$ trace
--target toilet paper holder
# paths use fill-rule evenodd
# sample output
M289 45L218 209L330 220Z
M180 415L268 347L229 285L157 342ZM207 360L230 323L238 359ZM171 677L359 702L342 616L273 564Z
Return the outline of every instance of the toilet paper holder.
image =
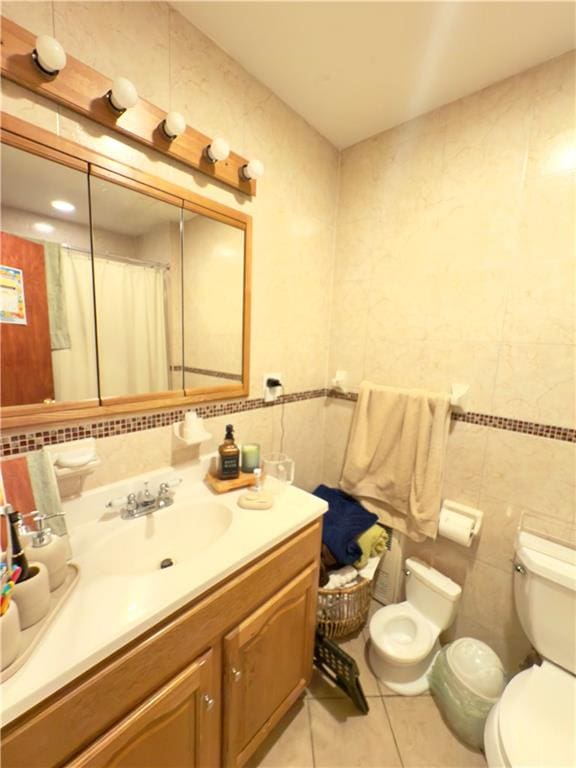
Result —
M449 499L444 499L440 511L440 518L448 516L459 516L473 520L473 525L470 534L470 543L479 533L481 529L483 518L483 513L480 509L468 506Z

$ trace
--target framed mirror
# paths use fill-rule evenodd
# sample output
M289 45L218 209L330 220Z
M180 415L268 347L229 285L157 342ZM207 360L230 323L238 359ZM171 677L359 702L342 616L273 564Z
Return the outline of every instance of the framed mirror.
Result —
M161 199L142 190L142 185L124 185L91 174L89 179L92 220L92 250L94 269L100 393L103 403L118 399L184 390L182 338L182 201L167 195Z
M183 213L183 273L184 385L187 392L192 392L196 387L215 386L242 380L242 320L244 312L244 268L245 234L243 229L225 222L209 218L186 208Z
M1 400L2 406L20 406L47 402L88 401L98 405L98 385L94 317L94 300L90 243L90 219L87 168L72 168L6 145L2 148L1 255L0 261L2 301L1 312Z
M105 157L11 116L3 115L2 138L2 311L0 330L2 338L2 416L5 427L52 423L246 395L248 391L250 301L251 217Z

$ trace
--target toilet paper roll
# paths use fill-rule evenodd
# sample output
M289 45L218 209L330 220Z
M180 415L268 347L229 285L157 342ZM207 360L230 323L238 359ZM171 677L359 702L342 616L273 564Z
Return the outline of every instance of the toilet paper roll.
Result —
M439 535L466 547L470 547L473 537L474 519L445 509L441 510L438 531Z

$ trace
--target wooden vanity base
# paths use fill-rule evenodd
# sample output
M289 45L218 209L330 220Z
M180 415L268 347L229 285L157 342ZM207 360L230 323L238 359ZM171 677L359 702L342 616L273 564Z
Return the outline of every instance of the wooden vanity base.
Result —
M309 683L312 669L321 527L317 521L138 638L3 729L1 755L3 768L77 768L145 765L166 768L186 766L242 766Z

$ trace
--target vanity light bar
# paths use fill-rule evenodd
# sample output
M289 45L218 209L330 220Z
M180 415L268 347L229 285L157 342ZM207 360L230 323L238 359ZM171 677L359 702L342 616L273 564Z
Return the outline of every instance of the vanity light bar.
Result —
M113 82L107 77L79 60L67 55L59 42L52 37L47 45L43 36L38 36L2 16L2 45L1 50L2 76L35 93L80 114L107 128L203 173L213 179L249 195L255 195L257 174L249 172L250 160L228 150L224 158L218 141L186 125L184 117L172 112L167 113L139 96L134 85L122 77Z

